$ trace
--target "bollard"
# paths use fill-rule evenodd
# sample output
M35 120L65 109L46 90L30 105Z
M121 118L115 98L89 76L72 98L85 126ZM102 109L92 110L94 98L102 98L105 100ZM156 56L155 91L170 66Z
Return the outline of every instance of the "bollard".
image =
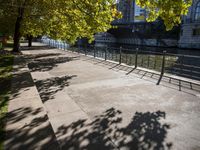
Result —
M122 47L120 47L120 53L119 64L123 63L122 62Z

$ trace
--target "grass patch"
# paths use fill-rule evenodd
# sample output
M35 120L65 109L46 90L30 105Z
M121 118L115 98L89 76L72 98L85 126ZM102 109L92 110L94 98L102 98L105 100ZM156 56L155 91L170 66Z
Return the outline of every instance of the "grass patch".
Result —
M11 73L13 64L13 60L14 56L10 54L6 55L1 55L0 58L0 92L0 150L4 149L3 148L3 143L5 135L5 129L4 131L5 125L5 116L7 112L9 96L11 87L11 79L12 75Z

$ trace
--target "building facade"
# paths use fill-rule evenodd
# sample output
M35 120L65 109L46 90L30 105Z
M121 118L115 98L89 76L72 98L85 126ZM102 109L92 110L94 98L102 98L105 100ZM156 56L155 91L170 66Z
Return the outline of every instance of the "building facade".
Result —
M95 38L97 45L104 43L104 44L113 43L119 44L142 45L146 46L167 47L175 47L196 49L200 49L200 0L193 0L192 6L189 9L188 15L183 17L183 21L181 27L177 27L172 30L167 32L163 27L163 23L160 24L158 20L152 23L147 23L146 20L147 13L146 10L137 6L135 0L117 0L117 9L123 14L123 18L114 21L114 25L118 26L118 28L113 30L113 32L109 30L108 32L112 34L103 34L101 33L96 35Z
M141 8L140 7L136 5L135 0L119 0L117 3L117 7L118 11L120 11L123 15L124 16L120 19L115 21L117 23L125 24L137 22L145 22L146 20L146 13L145 9Z
M189 12L187 16L183 17L183 22L181 31L180 35L179 46L181 48L193 48L200 49L200 0L193 0L192 6L190 7Z

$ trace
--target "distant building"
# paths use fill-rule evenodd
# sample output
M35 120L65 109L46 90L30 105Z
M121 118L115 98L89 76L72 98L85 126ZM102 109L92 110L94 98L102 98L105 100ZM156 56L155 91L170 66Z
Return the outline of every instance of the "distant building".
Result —
M117 7L118 11L120 11L123 15L124 16L120 19L115 21L118 23L126 23L130 22L130 14L131 4L131 0L119 0L117 3Z
M188 15L183 18L183 22L181 32L180 34L179 47L184 48L196 48L200 49L200 0L193 0L192 6L190 7Z
M137 22L145 22L146 18L146 13L145 9L141 8L140 7L136 5L135 0L119 0L117 3L117 7L118 11L120 11L123 15L124 16L120 19L115 21L117 23L125 24Z
M136 3L134 3L134 22L145 22L146 20L146 10L136 5Z
M118 11L122 12L123 16L122 18L113 22L113 26L114 25L119 27L116 29L112 29L107 32L112 34L97 34L95 38L96 44L97 46L100 43L108 44L109 43L123 44L138 45L150 46L167 47L194 48L200 49L200 0L193 0L192 6L189 9L188 15L183 17L182 27L181 25L181 31L179 26L170 31L166 31L164 24L158 20L152 23L146 22L147 13L146 10L136 5L135 0L117 0L117 7Z

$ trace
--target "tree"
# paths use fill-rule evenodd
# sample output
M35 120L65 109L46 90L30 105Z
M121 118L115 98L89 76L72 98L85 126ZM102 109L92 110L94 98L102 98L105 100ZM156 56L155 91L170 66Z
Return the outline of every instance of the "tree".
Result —
M14 46L13 51L19 51L19 41L21 36L27 36L29 39L29 46L31 46L31 41L32 37L40 35L46 35L56 39L61 39L71 43L75 42L77 38L85 37L91 40L93 39L93 35L97 32L103 32L108 30L112 26L110 25L113 20L121 17L121 15L114 6L115 0L53 0L12 0L11 2L6 0L0 0L0 15L1 23L5 25L5 27L9 26L9 29L3 28L1 29L5 32L14 33ZM7 21L4 22L5 18Z
M146 9L148 14L147 15L147 21L151 22L156 20L159 17L163 20L167 30L170 30L175 26L179 25L181 22L181 18L183 15L187 15L188 11L188 9L191 5L192 4L192 0L136 0L136 4L140 6L141 7Z

